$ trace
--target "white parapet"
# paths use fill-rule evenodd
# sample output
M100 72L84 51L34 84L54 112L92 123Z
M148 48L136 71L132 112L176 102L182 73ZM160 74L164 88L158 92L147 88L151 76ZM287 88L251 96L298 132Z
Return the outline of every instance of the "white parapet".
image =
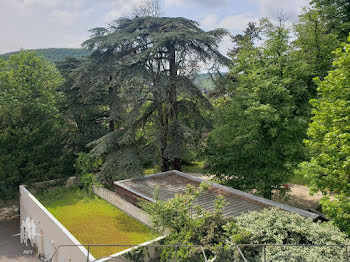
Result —
M32 239L38 250L38 252L44 254L45 258L49 259L54 255L52 262L74 262L87 261L88 250L82 246L73 246L82 244L56 219L23 185L22 185L19 187L20 197L20 217L22 225L28 224L28 220L32 225L30 229L36 231L29 234L34 237ZM93 261L96 259L89 253L89 261ZM59 247L62 245L74 245L67 247ZM22 231L26 231L22 227Z

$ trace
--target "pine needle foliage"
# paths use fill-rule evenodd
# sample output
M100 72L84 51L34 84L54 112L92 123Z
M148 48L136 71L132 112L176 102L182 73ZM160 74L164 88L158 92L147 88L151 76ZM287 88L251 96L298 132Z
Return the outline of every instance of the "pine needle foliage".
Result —
M174 169L181 170L181 162L189 153L189 148L194 145L203 132L210 125L201 112L210 109L210 103L202 94L200 90L193 82L193 78L198 72L200 63L212 64L211 70L216 70L220 64L227 64L229 60L218 51L218 44L220 40L228 32L223 29L218 29L207 32L199 28L198 23L184 18L156 17L121 18L115 21L106 28L95 28L89 31L93 34L91 38L83 43L84 47L91 50L92 54L69 74L75 79L73 86L78 88L83 100L87 103L92 103L98 108L106 110L105 124L109 126L109 133L90 143L93 148L92 154L106 158L101 171L105 176L110 175L117 177L137 176L142 174L140 165L146 161L161 165L163 171L169 170L172 164Z

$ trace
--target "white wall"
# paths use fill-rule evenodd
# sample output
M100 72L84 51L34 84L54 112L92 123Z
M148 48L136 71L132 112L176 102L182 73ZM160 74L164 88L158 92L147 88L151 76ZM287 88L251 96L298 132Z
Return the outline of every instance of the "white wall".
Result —
M33 196L22 184L19 188L20 194L20 213L21 221L25 221L27 217L34 220L37 230L37 234L41 234L35 237L35 243L38 247L39 253L44 253L46 259L50 259L57 248L61 245L80 245L80 243L57 219ZM75 246L73 247L63 247L59 248L52 262L74 262L87 261L87 250L81 246L79 247ZM96 260L90 253L89 260L90 261Z

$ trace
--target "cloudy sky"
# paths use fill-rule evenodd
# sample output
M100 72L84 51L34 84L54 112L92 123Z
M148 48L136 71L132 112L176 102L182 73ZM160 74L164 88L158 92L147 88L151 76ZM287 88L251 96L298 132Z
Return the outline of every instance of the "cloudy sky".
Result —
M30 49L56 47L80 47L81 43L89 37L89 29L100 26L104 26L118 17L130 15L134 7L143 0L0 0L0 54L21 49ZM232 34L241 32L249 21L257 21L262 17L276 18L282 10L289 18L289 23L295 21L303 6L307 5L310 0L159 0L166 16L171 16L175 17L182 16L199 22L202 28L207 30L219 27L228 28ZM230 45L228 38L222 44L221 48L224 53Z

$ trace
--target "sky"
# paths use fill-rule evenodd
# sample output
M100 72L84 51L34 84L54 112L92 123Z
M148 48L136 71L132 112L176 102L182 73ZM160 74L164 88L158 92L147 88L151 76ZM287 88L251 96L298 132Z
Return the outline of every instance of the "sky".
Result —
M143 0L0 0L0 54L25 49L50 48L56 47L73 48L79 48L82 42L88 39L90 34L88 30L97 27L104 27L117 18L131 15L132 11ZM185 17L197 21L203 29L208 30L216 28L226 28L233 34L241 33L249 21L256 22L264 16L275 20L282 10L287 15L289 24L293 23L301 12L302 8L308 5L309 0L159 0L165 16L176 17ZM220 45L220 50L225 53L232 46L230 39L226 37Z

